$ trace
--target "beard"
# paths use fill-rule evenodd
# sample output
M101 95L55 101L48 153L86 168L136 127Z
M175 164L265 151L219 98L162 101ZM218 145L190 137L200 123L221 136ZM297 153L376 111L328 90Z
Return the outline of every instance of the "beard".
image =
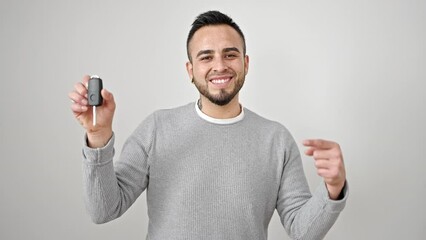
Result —
M245 76L244 75L239 78L235 79L235 83L234 87L230 91L225 89L221 89L219 93L215 94L213 94L209 91L208 84L208 83L204 85L195 79L193 79L193 82L196 87L200 93L202 95L208 99L211 102L217 105L222 106L227 105L239 92L243 85L245 80Z

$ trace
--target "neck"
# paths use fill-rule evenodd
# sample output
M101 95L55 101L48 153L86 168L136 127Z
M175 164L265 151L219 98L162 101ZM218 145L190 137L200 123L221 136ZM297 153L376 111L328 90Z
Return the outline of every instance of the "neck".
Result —
M220 119L226 119L233 118L237 116L241 113L241 104L240 106L238 95L237 95L227 104L222 106L214 104L209 100L203 96L201 94L199 105L201 111L205 114L213 118Z

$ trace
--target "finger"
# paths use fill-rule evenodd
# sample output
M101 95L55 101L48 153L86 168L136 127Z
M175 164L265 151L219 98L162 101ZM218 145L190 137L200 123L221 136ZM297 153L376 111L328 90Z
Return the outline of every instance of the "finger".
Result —
M87 90L88 86L88 82L90 79L90 75L84 75L82 79L82 82L83 84L86 88Z
M303 145L308 147L312 147L322 149L330 149L337 145L336 144L336 143L331 141L320 139L308 139L303 141Z
M81 105L87 105L88 103L87 99L79 94L79 93L75 91L68 93L68 96L73 103L77 103Z
M82 96L86 96L87 94L87 89L85 85L81 82L79 82L75 84L74 87L75 91L81 95Z
M318 149L314 147L309 147L309 148L305 150L305 154L309 156L313 156L315 158L328 158L328 152L332 150L324 150Z
M87 111L88 109L88 107L87 106L83 106L77 103L73 103L71 106L71 110L72 110L74 114L79 114Z
M316 149L311 147L305 150L305 154L308 156L313 156L313 154L315 150Z
M330 169L331 166L329 161L325 159L318 159L320 160L315 160L314 164L317 169Z
M333 159L342 158L341 152L336 148L332 148L334 149L326 150L319 150L317 149L313 151L313 155L312 156L316 159Z
M331 176L333 176L331 171L328 169L323 168L319 168L318 170L317 168L317 174L325 179L329 179L333 177Z
M317 172L319 176L323 177L326 182L333 185L339 182L343 182L345 178L345 175L335 169L328 169L320 168L322 169L317 169Z

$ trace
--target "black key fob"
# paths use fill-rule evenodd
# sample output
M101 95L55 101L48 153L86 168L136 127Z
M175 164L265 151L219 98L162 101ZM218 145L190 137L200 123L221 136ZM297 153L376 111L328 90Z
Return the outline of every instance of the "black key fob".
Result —
M102 105L103 101L102 94L101 96L101 91L103 87L102 81L98 76L94 75L92 76L91 76L89 81L88 84L88 104L91 106L98 106Z

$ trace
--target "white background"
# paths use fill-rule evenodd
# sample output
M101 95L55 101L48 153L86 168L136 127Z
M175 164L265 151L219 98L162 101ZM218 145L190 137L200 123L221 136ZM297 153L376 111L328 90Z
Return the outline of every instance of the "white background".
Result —
M114 122L118 155L126 138L143 119L154 110L179 106L195 100L198 94L185 72L186 53L185 43L190 24L199 13L214 9L227 13L239 24L246 36L250 68L240 99L244 106L266 117L280 122L290 129L299 145L303 139L313 137L331 139L339 142L343 149L350 187L350 197L343 213L325 239L424 239L426 232L425 124L426 38L426 2L410 0L290 1L199 1L108 1L0 0L0 107L0 153L0 239L145 239L147 227L145 192L122 218L103 225L94 225L85 211L82 194L81 147L84 132L71 114L68 93L84 74L98 74L103 78L105 87L114 93L118 105ZM275 214L269 228L269 240L289 239ZM311 158L303 157L305 171L312 190L320 183Z

